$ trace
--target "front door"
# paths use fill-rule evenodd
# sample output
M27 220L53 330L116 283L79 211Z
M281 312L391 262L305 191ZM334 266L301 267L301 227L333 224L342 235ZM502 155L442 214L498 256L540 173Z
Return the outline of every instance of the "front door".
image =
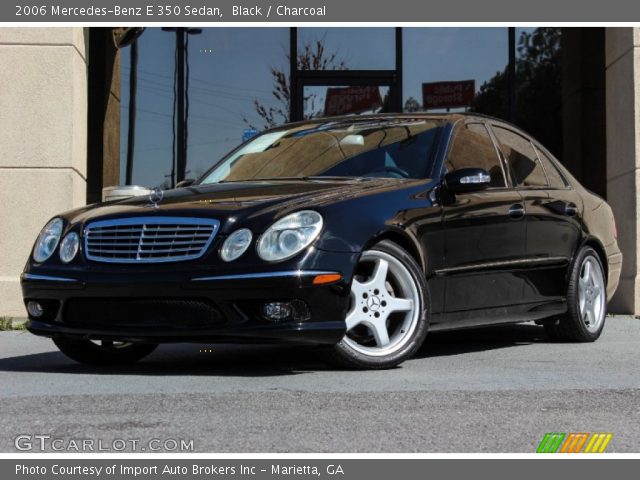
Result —
M525 222L524 207L520 194L512 188L494 142L485 124L477 121L459 124L454 131L452 144L445 165L446 172L469 167L483 168L491 174L491 185L487 190L463 194L443 194L443 217L445 236L445 268L436 273L446 277L445 310L447 320L456 322L460 327L462 322L473 323L475 317L472 312L481 309L491 309L496 322L508 314L508 306L522 302L524 283L519 266L525 261Z

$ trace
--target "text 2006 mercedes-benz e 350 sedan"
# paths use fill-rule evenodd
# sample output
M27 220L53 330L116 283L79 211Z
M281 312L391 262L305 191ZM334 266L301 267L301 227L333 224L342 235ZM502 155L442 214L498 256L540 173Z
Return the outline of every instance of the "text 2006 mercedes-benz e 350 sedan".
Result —
M389 368L414 355L429 331L511 322L535 321L543 324L551 336L571 341L595 341L603 331L607 301L617 288L622 262L612 210L602 199L584 189L542 145L512 125L487 117L451 114L343 117L301 122L272 129L248 141L213 165L200 179L174 190L76 209L56 216L41 231L21 280L31 333L51 337L61 351L77 361L98 364L131 362L146 356L161 342L286 342L325 346L328 359L353 368Z

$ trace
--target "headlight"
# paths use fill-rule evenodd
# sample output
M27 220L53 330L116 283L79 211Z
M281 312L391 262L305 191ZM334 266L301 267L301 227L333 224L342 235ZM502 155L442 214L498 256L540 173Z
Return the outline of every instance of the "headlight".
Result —
M258 254L264 261L277 261L286 259L291 257L298 253L311 244L318 237L323 225L323 219L321 215L314 211L299 211L283 218L276 222L266 230L259 240L257 248Z
M248 229L244 228L235 231L226 239L222 246L220 253L222 260L229 262L234 260L241 256L247 249L250 245L252 238L252 232Z
M76 255L78 251L79 247L79 237L77 233L71 232L65 236L61 243L60 247L59 254L61 261L65 263L69 263Z
M52 255L59 243L63 228L63 221L59 218L55 218L48 223L43 229L39 235L33 252L33 258L36 262L41 263L47 260Z

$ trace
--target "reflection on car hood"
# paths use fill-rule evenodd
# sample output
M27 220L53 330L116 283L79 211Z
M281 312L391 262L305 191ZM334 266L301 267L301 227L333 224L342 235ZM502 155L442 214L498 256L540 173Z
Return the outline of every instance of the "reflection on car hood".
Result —
M333 179L256 181L223 183L193 186L165 191L156 208L147 196L137 197L101 204L92 205L68 214L69 221L86 223L93 220L129 216L170 215L221 218L235 217L237 220L270 212L276 212L309 207L320 207L329 203L379 192L403 188L417 181L382 178L365 179Z

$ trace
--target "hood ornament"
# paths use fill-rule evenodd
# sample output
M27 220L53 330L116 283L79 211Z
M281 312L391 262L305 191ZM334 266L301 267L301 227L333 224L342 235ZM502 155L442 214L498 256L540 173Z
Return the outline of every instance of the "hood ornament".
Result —
M162 200L164 196L164 194L163 190L159 187L156 187L149 193L148 198L150 203L149 206L156 209L159 208L158 205Z

